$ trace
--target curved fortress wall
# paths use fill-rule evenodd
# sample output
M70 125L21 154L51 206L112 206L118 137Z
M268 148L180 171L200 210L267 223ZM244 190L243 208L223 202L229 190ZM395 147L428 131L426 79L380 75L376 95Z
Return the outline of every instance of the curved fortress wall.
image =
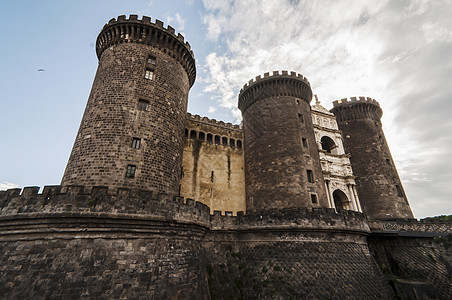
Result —
M185 122L189 89L194 82L196 74L194 57L189 45L180 34L176 36L172 27L165 28L160 20L152 24L147 16L140 20L132 14L128 20L123 16L111 20L103 28L97 39L96 49L99 60L99 65L81 124L62 181L62 185L105 186L112 188L134 188L146 190L154 190L176 194L179 188Z
M323 178L317 146L315 139L309 104L312 97L312 93L308 80L301 75L292 72L282 71L281 75L276 71L271 75L265 73L263 79L259 76L244 86L239 95L238 106L242 113L243 119L246 190L247 210L290 207L328 207Z
M331 111L336 115L339 128L342 132L344 145L347 153L351 154L350 159L353 171L356 176L357 191L364 212L371 218L381 219L388 218L414 218L404 191L383 132L381 121L382 111L378 102L373 99L361 97L359 99L352 97L350 101L346 99L338 100L333 102L334 107Z

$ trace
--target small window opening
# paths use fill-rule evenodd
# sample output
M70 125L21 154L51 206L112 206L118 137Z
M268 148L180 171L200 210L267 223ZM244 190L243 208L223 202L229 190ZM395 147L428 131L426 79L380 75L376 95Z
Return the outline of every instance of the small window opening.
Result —
M389 165L391 165L391 163L390 159L386 159L386 163Z
M313 172L312 170L307 170L307 176L308 182L313 183L314 183L314 179Z
M136 167L135 165L128 165L127 167L126 174L126 178L133 178L135 177Z
M214 181L214 171L211 171L211 175L210 179L213 184Z
M212 134L208 133L207 136L207 142L212 143L213 142L213 138Z
M303 147L308 147L307 140L306 138L302 138L302 143Z
M210 199L213 199L213 188L211 188L210 191Z
M188 138L189 134L189 130L187 129L185 129L185 137Z
M191 130L190 133L190 139L195 140L196 139L196 135L197 135L195 130Z
M156 65L156 58L153 56L149 56L147 60L148 65L149 64Z
M301 104L300 103L300 100L298 98L296 101L297 105Z
M403 195L404 197L403 192L400 186L398 185L396 185L397 193L398 197L403 197Z
M318 203L317 199L317 195L315 194L310 194L311 198L311 202L314 204L317 204Z
M132 141L132 143L131 147L135 149L139 149L140 147L141 142L141 138L136 138L134 137Z
M145 79L152 80L154 79L154 71L150 69L146 69L145 74Z
M222 137L222 144L224 145L228 145L228 138L226 137Z
M235 140L231 138L230 137L229 143L231 147L235 147Z
M203 132L199 132L199 134L198 139L202 141L206 140L205 139L205 133Z
M298 117L301 123L302 122L303 124L304 120L303 115L300 113L298 113Z
M215 138L215 144L220 144L220 136L216 135Z
M242 141L241 140L237 140L237 148L241 149L242 147Z
M141 110L145 111L147 110L149 105L149 101L145 100L139 100L138 103L138 109Z

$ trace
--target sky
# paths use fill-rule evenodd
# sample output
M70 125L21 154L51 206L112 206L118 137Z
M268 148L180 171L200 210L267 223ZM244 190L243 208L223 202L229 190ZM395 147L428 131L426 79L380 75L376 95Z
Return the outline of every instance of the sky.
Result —
M237 97L241 87L249 80L266 72L277 70L295 71L307 77L323 106L330 109L334 100L356 96L372 97L379 102L383 110L383 129L415 217L419 218L452 213L452 47L452 0L381 0L377 1L341 0L260 0L198 0L162 1L158 0L128 1L121 0L35 1L0 1L2 37L0 61L0 190L15 187L52 185L59 184L77 133L97 67L95 41L104 24L120 15L135 14L161 20L175 28L191 45L196 57L197 79L189 94L189 112L228 122L239 123L242 117L237 107Z

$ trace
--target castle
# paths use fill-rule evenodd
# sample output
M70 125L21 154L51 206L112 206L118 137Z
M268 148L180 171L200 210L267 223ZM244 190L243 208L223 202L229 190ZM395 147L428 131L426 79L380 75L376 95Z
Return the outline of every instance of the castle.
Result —
M382 110L375 99L362 97L337 100L330 112L317 101L311 106L313 96L309 81L303 75L286 71L267 73L247 82L239 93L238 105L244 119L241 126L187 114L188 93L196 78L195 58L190 46L171 26L164 27L162 21L131 15L110 20L98 36L96 46L99 65L80 127L60 186L46 186L40 195L38 186L0 192L1 295L9 299L39 298L60 299L80 298L199 299L385 299L424 297L450 299L452 292L448 265L433 241L434 236L450 233L452 229L446 225L419 222L414 219L382 130L381 122Z

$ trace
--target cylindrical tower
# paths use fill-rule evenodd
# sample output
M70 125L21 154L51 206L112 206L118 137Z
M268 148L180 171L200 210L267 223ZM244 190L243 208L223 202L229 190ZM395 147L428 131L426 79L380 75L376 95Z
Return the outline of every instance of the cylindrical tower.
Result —
M243 117L246 192L247 210L259 210L271 208L304 207L328 207L317 146L315 139L309 104L312 97L312 93L309 82L302 75L292 72L282 71L281 75L276 71L271 75L265 73L263 78L259 76L252 80L240 91L238 105Z
M157 20L153 24L148 16L139 21L136 15L130 15L129 20L123 15L111 20L106 24L97 38L96 49L99 65L85 111L62 181L62 185L105 186L112 188L134 188L146 190L153 190L175 194L179 187L183 138L189 89L193 85L196 75L194 56L189 44L184 42L184 38L171 27L163 28L163 22Z
M334 108L330 111L335 114L339 128L342 132L345 151L351 155L350 160L356 180L357 190L363 210L369 217L376 219L407 218L414 218L405 194L382 129L381 119L382 111L377 101L368 97L353 97L349 100L345 99L333 101Z

